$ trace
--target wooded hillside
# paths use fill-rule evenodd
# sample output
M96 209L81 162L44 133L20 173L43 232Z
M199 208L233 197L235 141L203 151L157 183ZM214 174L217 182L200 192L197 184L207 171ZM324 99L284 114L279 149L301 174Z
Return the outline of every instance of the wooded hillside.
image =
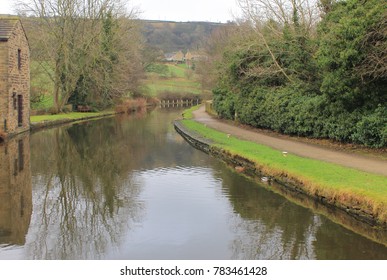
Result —
M161 21L141 20L141 25L143 26L142 31L146 44L151 47L161 50L166 53L181 50L185 51L188 50L198 50L203 42L211 35L212 31L222 25L221 23L201 22L181 22Z

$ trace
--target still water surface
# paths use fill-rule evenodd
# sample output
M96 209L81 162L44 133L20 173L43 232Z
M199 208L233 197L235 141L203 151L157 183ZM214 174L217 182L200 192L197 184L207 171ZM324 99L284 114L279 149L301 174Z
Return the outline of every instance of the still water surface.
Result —
M182 112L169 110L156 110L150 113L133 116L122 116L47 130L17 138L0 147L1 163L0 192L0 259L387 259L387 248L353 232L308 209L291 202L280 195L238 174L221 162L189 146L175 131L171 123Z

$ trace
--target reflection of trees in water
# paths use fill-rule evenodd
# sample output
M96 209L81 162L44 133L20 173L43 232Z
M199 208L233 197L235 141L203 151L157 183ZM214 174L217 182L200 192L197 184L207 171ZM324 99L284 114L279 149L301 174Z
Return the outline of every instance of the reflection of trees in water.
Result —
M30 156L30 142L29 134L25 133L15 137L4 143L0 144L0 245L5 244L11 244L24 245L26 236L30 222L32 210L32 188L31 179Z
M141 205L135 203L134 198L138 189L132 188L120 194L120 196L112 199L112 205L108 206L109 197L104 197L101 184L96 180L93 188L87 188L80 180L70 177L62 181L55 179L47 184L47 189L40 188L36 194L35 205L41 212L36 214L34 223L37 227L33 229L31 249L33 258L42 259L75 259L100 258L107 247L117 243L120 233L131 225L133 221L140 218ZM121 182L129 186L131 182ZM112 214L111 208L115 208Z
M131 174L133 170L173 166L179 165L180 159L183 163L193 153L192 149L185 149L188 154L176 154L176 144L168 142L168 130L173 129L170 121L176 117L176 113L153 113L144 119L136 117L121 117L101 120L89 123L39 132L32 137L32 168L35 198L34 204L36 209L33 224L37 225L30 233L32 258L41 259L83 259L102 258L107 249L114 248L120 241L120 236L142 217L143 207L137 199L142 187L133 180Z
M34 138L34 175L34 181L36 196L34 203L39 210L34 217L37 224L32 236L33 240L31 247L33 258L44 259L74 259L101 258L106 249L115 245L119 240L120 234L141 216L141 205L135 201L140 190L137 185L132 184L129 172L133 167L130 158L137 156L137 151L132 151L126 144L119 127L112 122L105 122L102 126L90 124L73 126L67 129L62 128L44 132Z
M324 222L321 227L319 227L316 233L316 239L319 241L314 244L316 253L318 259L348 259L369 260L373 259L378 260L387 260L387 247L383 245L370 241L364 237L358 235L353 232L342 227L337 227L334 223ZM345 239L342 239L344 235Z
M241 177L237 174L229 172L219 172L218 176L222 178L224 191L228 194L234 209L240 216L233 218L231 224L237 236L231 246L234 259L359 259L384 259L387 255L386 248L382 245L375 243L340 226L319 215L313 213L309 210L293 203L284 198L261 187L257 187L254 182Z
M235 211L241 216L234 219L232 224L235 228L235 232L239 232L238 238L234 240L232 245L233 253L233 258L238 259L315 259L315 254L313 246L313 242L316 229L320 224L319 218L303 208L293 204L285 199L262 188L257 187L254 183L246 179L243 179L237 174L229 172L222 172L221 176L223 180L223 187L228 194Z
M232 224L241 233L234 241L231 246L233 251L232 259L269 259L273 260L282 259L316 259L313 243L316 229L320 224L318 217L313 221L301 236L300 231L294 233L290 235L285 233L290 230L288 229L284 230L280 225L268 225L258 220L243 220L239 219Z
M139 199L142 185L133 176L137 171L181 166L185 166L192 163L206 165L210 159L191 148L176 135L170 123L176 116L176 112L154 112L143 118L121 116L69 127L42 131L32 136L31 143L31 153L34 206L34 210L27 242L27 258L46 259L95 259L114 254L114 250L119 249L121 238L142 219L145 210ZM260 187L225 169L224 165L211 160L217 167L211 164L211 168L219 170L215 177L223 180L223 189L239 217L232 216L230 223L235 231L236 236L230 245L235 259L282 259L319 258L350 258L368 246L377 252L375 256L382 256L382 250L378 247L369 246L370 242L353 235L346 241L347 232L320 216ZM328 249L331 244L338 244L345 249L357 242L365 242L357 249L347 250L334 248Z

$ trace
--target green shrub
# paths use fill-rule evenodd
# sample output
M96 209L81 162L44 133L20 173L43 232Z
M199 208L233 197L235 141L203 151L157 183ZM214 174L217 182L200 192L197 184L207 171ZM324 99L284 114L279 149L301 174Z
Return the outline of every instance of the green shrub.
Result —
M214 90L213 89L214 101L214 108L215 110L221 118L232 119L234 119L235 115L235 105L236 95L229 91L218 88Z
M167 77L169 73L169 69L167 65L163 64L159 64L153 63L155 64L150 64L145 68L146 72L151 73L156 73L163 77Z
M326 138L344 142L358 143L371 147L387 147L387 107L377 104L387 104L387 73L386 69L387 27L386 15L387 11L387 2L378 0L347 0L334 2L330 11L323 18L319 25L317 38L311 38L286 26L283 30L283 38L267 36L267 43L271 50L271 55L258 39L247 42L239 42L234 48L230 47L223 53L223 61L219 65L219 76L218 87L213 91L214 97L213 107L220 117L231 119L237 118L240 122L254 127L270 129L282 133L307 137ZM278 65L273 64L273 54Z
M363 116L363 117L356 125L356 132L352 135L353 141L359 143L364 144L371 147L379 148L387 145L387 106L379 106L372 114Z

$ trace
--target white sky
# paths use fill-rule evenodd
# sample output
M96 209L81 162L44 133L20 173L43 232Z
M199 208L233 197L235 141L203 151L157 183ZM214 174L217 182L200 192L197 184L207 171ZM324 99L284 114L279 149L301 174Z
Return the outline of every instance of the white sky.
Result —
M239 9L236 0L124 0L128 2L128 8L134 7L141 11L140 18L145 19L160 20L183 21L201 21L224 22L234 19L234 16L239 14ZM0 14L15 14L12 8L13 4L17 0L0 0Z
M130 0L133 6L139 6L143 12L140 18L147 19L182 21L201 21L224 22L228 20L233 20L233 14L237 14L238 8L235 0L160 0Z
M14 2L11 0L0 0L0 14L13 14L11 6L11 2Z

